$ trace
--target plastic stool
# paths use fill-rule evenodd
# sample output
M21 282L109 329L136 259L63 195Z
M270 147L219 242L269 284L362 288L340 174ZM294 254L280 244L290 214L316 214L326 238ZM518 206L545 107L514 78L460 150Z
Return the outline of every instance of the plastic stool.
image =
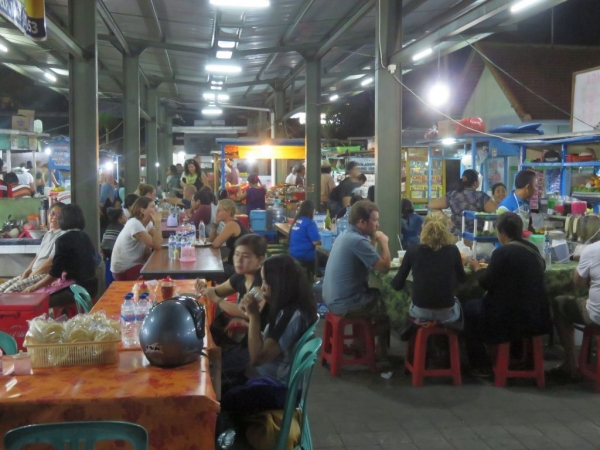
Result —
M580 371L582 375L593 380L596 385L596 392L600 392L600 357L596 356L596 363L592 362L590 352L592 339L596 337L597 344L600 344L600 326L585 326L584 331L579 360Z
M459 351L458 336L456 332L450 329L437 325L431 326L419 326L418 331L412 334L407 345L407 353L405 361L405 370L412 374L412 383L413 387L418 387L423 386L425 377L452 377L454 385L458 386L462 383L461 379L460 358ZM433 335L443 335L447 336L449 341L450 361L450 367L443 369L426 369L426 360L427 344L428 338Z
M376 372L375 355L375 348L373 331L371 321L365 318L348 318L327 312L325 319L325 325L323 337L323 347L321 355L321 362L323 366L327 361L330 365L330 371L333 376L338 376L341 365L351 365L364 364L368 365L371 371ZM352 359L347 359L343 358L344 350L344 341L347 339L360 339L363 343L366 350L366 354ZM344 328L349 325L352 326L352 334L346 334Z
M537 386L541 388L545 387L544 365L543 358L543 336L539 335L523 339L523 350L524 354L523 363L533 362L533 369L517 370L509 370L510 361L510 342L500 344L496 346L496 358L493 370L495 376L494 385L497 387L505 387L507 378L535 378Z

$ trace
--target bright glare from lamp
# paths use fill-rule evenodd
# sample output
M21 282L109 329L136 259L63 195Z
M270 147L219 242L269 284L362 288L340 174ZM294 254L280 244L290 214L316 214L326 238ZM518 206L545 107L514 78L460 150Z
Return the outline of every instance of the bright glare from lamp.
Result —
M50 81L52 82L56 82L57 80L57 78L55 76L48 72L44 72L44 77Z
M216 85L222 85L225 83L222 81L211 81L211 84Z
M112 172L114 169L114 164L112 162L109 162L105 163L104 167L107 172Z
M269 0L210 0L210 3L215 6L235 8L240 8L255 7L253 8L269 7L270 5Z
M456 143L456 140L453 138L445 138L441 141L444 146L448 146L452 145Z
M222 90L222 87L220 86L213 86L215 85L211 86L211 90Z
M541 2L543 0L522 0L520 1L515 3L510 9L511 13L517 13L534 5L537 3Z
M299 112L290 117L293 119L298 119L300 124L303 125L306 123L306 113L302 112Z
M222 50L216 52L216 58L221 59L231 59L233 52L231 51L222 51Z
M413 61L416 61L421 59L432 54L433 50L432 48L428 48L424 50L418 53L417 53L412 57Z
M246 158L246 162L247 160L248 164L252 164L251 165L256 163L256 159L254 158Z
M213 93L204 93L203 96L204 99L207 100L215 100L215 94Z
M236 44L236 41L223 40L219 40L216 45L220 48L229 49L235 48Z
M373 78L371 77L367 79L362 81L361 84L361 86L366 86L372 83L373 82Z
M209 64L205 66L206 71L210 72L221 73L240 73L242 70L242 68L238 66L219 64Z
M333 102L339 99L339 95L335 94L333 95L331 95L329 99L332 103Z
M434 106L441 106L448 102L450 95L450 91L449 87L445 84L438 81L431 89L428 96L429 103Z
M222 113L222 109L210 107L211 108L206 108L202 110L202 114L207 115L215 116L223 114Z
M46 155L50 155L51 153L51 149L50 147L46 147L44 150L44 152Z
M8 51L8 48L5 46L1 44L0 45L0 50L5 53L9 52Z
M179 153L178 151L178 156L180 159L184 159L185 157L185 153L184 151L180 151Z
M155 167L159 167L160 165L160 163L159 162L155 162Z

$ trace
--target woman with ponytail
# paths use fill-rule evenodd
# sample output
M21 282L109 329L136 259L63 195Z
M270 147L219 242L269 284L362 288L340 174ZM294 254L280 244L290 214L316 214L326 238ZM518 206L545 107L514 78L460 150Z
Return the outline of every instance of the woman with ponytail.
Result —
M462 283L467 279L459 250L454 244L454 236L449 232L446 215L437 211L429 214L425 219L420 237L421 244L409 246L403 260L399 270L392 282L392 287L397 290L401 290L411 270L413 278L412 300L409 312L410 316L415 319L425 321L435 321L446 324L456 322L461 316L461 310L459 302L454 296L454 289L458 283Z
M468 169L463 172L458 189L447 193L444 197L432 200L429 205L429 210L440 210L450 208L451 212L452 232L455 235L460 235L462 231L462 215L463 211L471 211L493 213L497 210L497 205L493 199L486 193L478 190L480 184L478 172L472 169ZM473 220L466 220L465 224L467 232L473 232ZM482 220L480 225L482 230L484 224Z

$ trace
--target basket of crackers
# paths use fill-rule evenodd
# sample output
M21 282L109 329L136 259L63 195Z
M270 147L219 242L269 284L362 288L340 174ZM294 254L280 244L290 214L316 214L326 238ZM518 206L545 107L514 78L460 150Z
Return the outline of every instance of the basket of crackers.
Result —
M121 340L120 322L107 318L104 312L95 313L78 315L64 322L56 321L43 315L28 321L29 329L24 342L30 356L33 368L61 366L92 365L117 363L118 358L118 346Z

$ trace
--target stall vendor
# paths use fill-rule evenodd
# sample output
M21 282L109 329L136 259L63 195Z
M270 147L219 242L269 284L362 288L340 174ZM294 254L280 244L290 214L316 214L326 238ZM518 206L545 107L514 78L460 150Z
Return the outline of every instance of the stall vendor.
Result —
M498 205L497 213L500 214L507 212L513 212L520 216L523 222L525 228L530 227L530 212L529 199L532 197L536 190L536 173L528 169L519 171L515 179L515 189Z

